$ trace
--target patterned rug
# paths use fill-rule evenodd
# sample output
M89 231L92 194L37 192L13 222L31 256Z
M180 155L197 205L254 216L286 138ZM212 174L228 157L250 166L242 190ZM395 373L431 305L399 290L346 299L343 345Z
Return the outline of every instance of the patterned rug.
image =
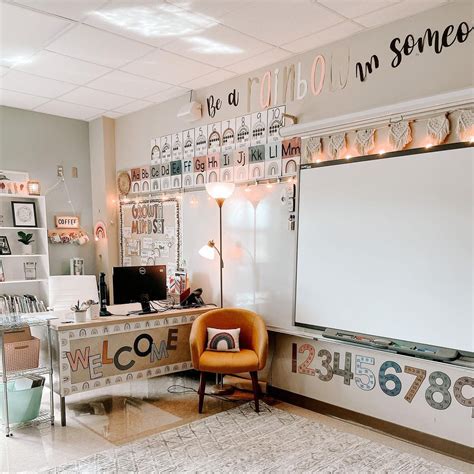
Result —
M249 403L241 406L123 446L105 451L58 467L46 472L147 472L220 472L224 473L325 472L413 472L420 473L455 472L445 467L417 456L401 452L389 447L333 428L267 405L262 403L259 415L253 409L253 404Z

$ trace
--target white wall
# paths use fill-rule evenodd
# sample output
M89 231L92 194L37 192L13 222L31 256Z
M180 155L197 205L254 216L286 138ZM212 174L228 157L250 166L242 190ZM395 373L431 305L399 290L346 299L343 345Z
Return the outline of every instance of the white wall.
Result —
M205 114L202 120L192 124L193 126L231 118L248 113L247 106L247 78L252 77L261 77L264 71L279 69L281 78L284 67L301 61L303 77L309 77L313 60L318 53L326 58L327 75L321 94L316 97L309 94L302 100L287 100L287 109L289 113L297 115L300 123L339 115L473 86L474 56L472 52L474 34L463 44L456 43L437 54L427 46L422 54L414 53L404 58L400 66L394 69L390 64L394 55L389 48L390 41L395 37L403 38L408 34L421 37L427 28L442 30L451 23L456 26L462 21L473 23L472 1L462 1L446 5L325 46L242 76L237 77L208 88L194 91L193 98L204 104L209 94L226 99L228 92L235 88L240 92L240 103L238 107L224 106L212 120ZM150 139L188 128L189 124L175 118L180 106L190 101L188 95L127 115L116 120L116 153L117 169L127 168L150 163ZM343 59L350 55L348 82L346 88L333 90L328 77L332 56L334 59L334 75L341 70L346 70ZM378 54L381 66L362 83L355 76L355 63L368 61L372 54ZM254 86L251 104L251 111L261 110L258 99L259 88ZM283 103L283 91L281 86L274 101L277 105Z
M94 245L92 235L93 231L89 150L89 131L87 122L2 106L0 110L0 168L29 172L30 178L40 180L42 194L57 182L57 165L63 165L66 180L76 212L80 219L81 227L85 229L92 241L82 246L57 244L49 244L50 258L50 270L52 275L69 274L69 260L73 257L84 258L87 273L95 273ZM54 229L54 215L59 214L72 213L62 184L46 197L48 228ZM71 178L72 166L78 167L78 178Z

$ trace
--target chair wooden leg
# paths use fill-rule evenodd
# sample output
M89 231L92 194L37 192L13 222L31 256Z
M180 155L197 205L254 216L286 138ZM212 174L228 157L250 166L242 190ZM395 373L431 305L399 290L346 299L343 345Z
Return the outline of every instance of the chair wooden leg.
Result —
M255 410L258 414L259 410L259 402L260 388L258 382L258 376L257 371L253 371L255 372L250 372L252 383L254 396L255 406Z
M206 376L205 372L200 371L200 380L198 392L199 396L198 413L202 413L204 397L205 393L206 383Z

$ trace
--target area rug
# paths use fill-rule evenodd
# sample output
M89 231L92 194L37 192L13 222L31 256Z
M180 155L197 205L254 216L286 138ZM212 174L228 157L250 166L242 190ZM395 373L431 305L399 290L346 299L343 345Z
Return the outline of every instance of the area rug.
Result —
M436 463L336 429L267 405L262 403L259 415L253 409L253 402L123 446L98 453L58 467L47 472L109 472L216 472L220 473L329 472L391 472L430 472L456 472Z

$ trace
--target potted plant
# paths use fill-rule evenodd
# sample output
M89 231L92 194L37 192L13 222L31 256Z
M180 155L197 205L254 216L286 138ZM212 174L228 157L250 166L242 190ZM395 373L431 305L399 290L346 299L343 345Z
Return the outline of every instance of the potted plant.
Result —
M22 249L22 253L25 255L31 255L33 252L31 243L35 241L31 238L33 238L33 234L29 233L28 234L22 231L18 231L18 237L19 237L18 241L23 244Z
M71 307L71 311L75 314L74 315L75 322L84 322L86 321L87 309L88 311L90 305L86 302L80 303L79 299L75 305Z

